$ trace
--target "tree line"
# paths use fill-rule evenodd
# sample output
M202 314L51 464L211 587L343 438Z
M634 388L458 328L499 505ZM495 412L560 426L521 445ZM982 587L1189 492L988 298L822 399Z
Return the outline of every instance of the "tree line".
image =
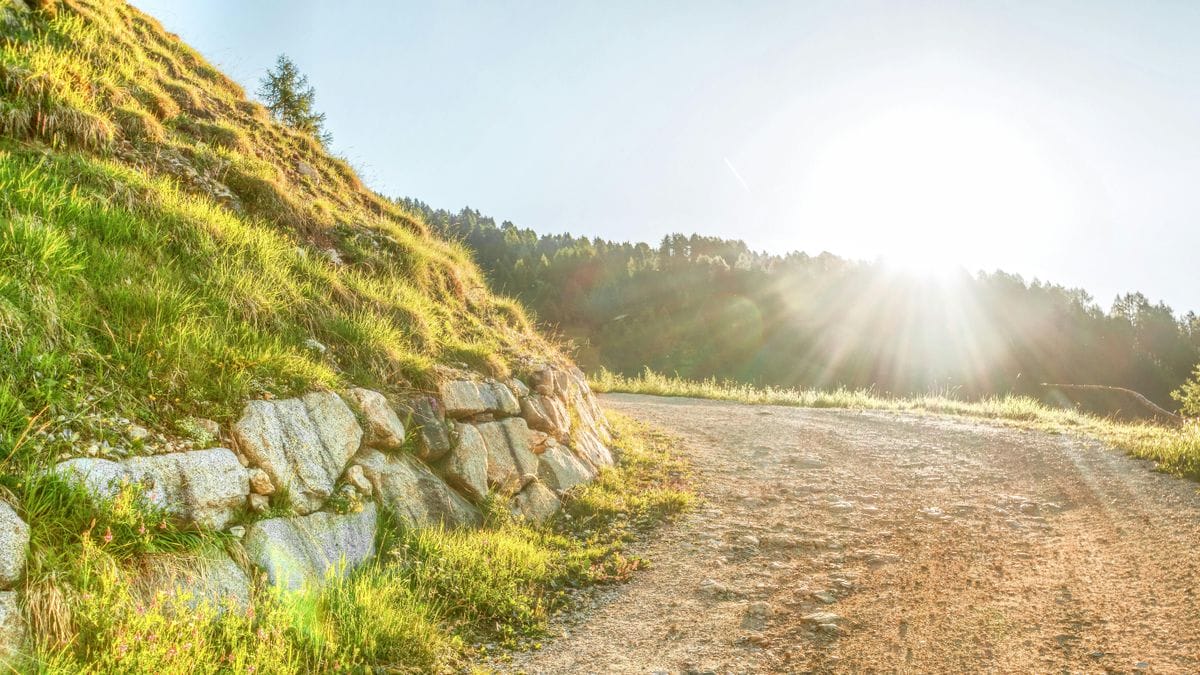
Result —
M899 274L878 263L847 260L829 253L772 255L753 251L742 241L696 235L672 234L655 246L559 234L544 235L464 209L456 213L431 208L418 200L404 199L399 202L423 215L434 231L467 244L496 290L518 297L544 322L575 342L581 365L634 375L646 367L691 378L717 377L763 385L870 388L899 395L951 391L969 397L1001 393L1043 394L1042 383L1097 384L1130 388L1169 408L1179 407L1170 394L1181 387L1200 358L1200 319L1193 311L1178 317L1171 308L1135 292L1119 296L1106 311L1087 292L1002 272L959 274L953 279L927 280Z

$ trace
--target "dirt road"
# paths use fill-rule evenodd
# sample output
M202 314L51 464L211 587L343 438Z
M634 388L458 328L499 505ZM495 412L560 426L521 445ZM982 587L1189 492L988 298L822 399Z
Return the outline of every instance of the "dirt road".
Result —
M1152 466L1078 439L954 419L760 406L627 395L604 396L606 406L677 432L687 443L705 507L666 531L642 551L654 564L629 584L603 592L592 609L563 618L555 628L563 634L540 651L518 656L510 667L531 672L827 672L930 673L1200 672L1200 501L1195 484L1152 472Z

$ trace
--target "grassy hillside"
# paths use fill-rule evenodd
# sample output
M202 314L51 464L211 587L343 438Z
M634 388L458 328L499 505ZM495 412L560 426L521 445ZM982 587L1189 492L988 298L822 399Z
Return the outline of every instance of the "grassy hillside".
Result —
M553 352L532 330L519 305L491 294L464 248L432 236L419 217L365 189L351 168L311 138L278 125L234 83L147 15L116 0L62 0L31 11L19 0L0 0L0 456L15 461L45 454L51 433L115 411L161 429L186 431L191 415L227 420L247 397L287 394L315 386L353 382L386 390L428 385L438 364L461 364L497 375L506 374L522 356Z

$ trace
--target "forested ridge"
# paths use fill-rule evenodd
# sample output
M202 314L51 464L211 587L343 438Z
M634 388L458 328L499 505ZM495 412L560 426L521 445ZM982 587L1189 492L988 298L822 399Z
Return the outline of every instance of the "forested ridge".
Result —
M576 342L583 366L633 374L645 368L692 378L714 377L781 386L870 387L896 395L951 390L966 396L1013 392L1041 395L1043 382L1111 385L1131 388L1172 409L1179 407L1170 394L1182 385L1200 357L1200 319L1193 311L1178 317L1171 308L1135 292L1118 296L1107 309L1085 291L1003 272L961 273L952 279L920 279L897 273L879 263L848 260L829 253L772 255L753 251L742 241L674 233L655 245L555 234L545 236L466 208L456 213L432 208L418 200L402 199L402 205L422 213L433 229L470 247L497 291L519 297L539 318Z

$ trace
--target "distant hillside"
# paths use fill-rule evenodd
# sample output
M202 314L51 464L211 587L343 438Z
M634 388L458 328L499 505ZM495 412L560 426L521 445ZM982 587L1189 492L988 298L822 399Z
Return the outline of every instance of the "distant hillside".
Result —
M1042 382L1110 385L1134 389L1169 409L1177 407L1169 393L1181 385L1200 358L1200 320L1193 314L1177 318L1170 308L1135 293L1122 296L1106 312L1086 292L999 272L961 276L950 283L903 278L875 264L845 260L829 253L772 255L753 252L742 242L711 237L672 235L656 245L537 233L466 209L456 213L434 209L416 200L400 200L405 207L420 212L435 230L470 247L496 289L522 299L540 318L578 343L581 365L634 375L644 367L692 378L714 377L771 385L871 387L898 394L952 389L969 396L1011 391L1046 396Z
M20 0L0 1L0 458L19 442L28 450L31 431L50 421L112 409L163 429L191 414L225 420L250 396L282 396L317 386L351 382L384 390L429 385L436 365L460 363L497 375L507 373L521 357L553 350L533 331L517 303L492 295L466 250L431 233L419 216L365 189L352 169L311 137L283 127L234 83L152 19L122 1L65 0L31 12Z

